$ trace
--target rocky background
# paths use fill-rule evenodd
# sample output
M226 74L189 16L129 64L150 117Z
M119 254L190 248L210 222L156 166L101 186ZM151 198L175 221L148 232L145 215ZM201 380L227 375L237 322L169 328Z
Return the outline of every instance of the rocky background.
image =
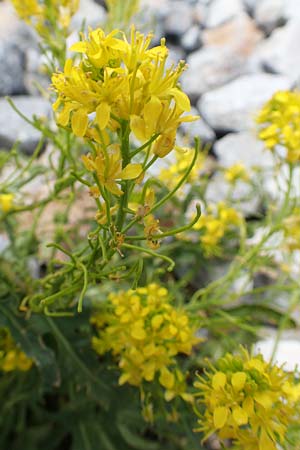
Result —
M198 135L204 144L210 144L212 153L223 166L227 167L237 162L242 162L250 172L254 166L265 170L273 164L270 154L264 151L262 143L257 140L254 120L257 112L262 105L275 91L289 89L298 85L300 74L300 0L142 0L142 12L138 20L144 31L154 30L157 44L162 36L166 36L172 60L186 59L190 69L182 76L182 87L191 99L194 113L201 115L202 120L183 126L182 133L189 133L191 140ZM49 101L42 97L35 83L39 83L47 90L49 83L41 71L43 60L40 53L38 40L34 33L16 17L9 2L0 1L0 149L10 150L16 140L20 142L20 149L30 155L39 141L39 133L16 115L4 97L10 95L25 116L51 114ZM100 26L104 22L106 14L104 1L82 0L80 10L73 19L73 28L78 30L84 18L93 27ZM209 200L220 201L226 193L223 177L217 174L212 179L207 194ZM294 335L287 346L282 340L282 358L286 358L289 352L292 359L300 351L299 337ZM280 196L280 183L276 183L265 176L265 188L267 193L275 198ZM253 199L241 206L245 215L250 216L258 212L259 204ZM237 199L245 197L247 187L239 183L233 195ZM70 36L70 43L77 40L77 31ZM284 175L284 166L278 179Z
M142 25L147 31L151 28L155 30L155 39L158 43L161 36L166 36L171 52L171 58L174 62L185 58L190 68L183 76L182 81L183 90L190 96L195 112L200 113L202 120L189 126L190 135L199 135L204 143L211 143L216 154L222 159L228 147L241 159L240 147L253 147L253 121L256 111L277 90L288 89L297 84L300 73L300 52L298 48L300 36L300 0L143 0L141 21L146 22ZM40 55L37 38L31 30L16 18L9 2L0 1L0 97L10 95L16 98L17 103L25 113L48 114L48 103L41 98L35 85L36 81L46 87L48 82L41 73L42 59ZM30 152L36 143L37 136L9 110L5 99L0 99L0 146L9 149L17 137L21 140L23 150ZM102 25L106 13L103 1L81 0L81 8L73 20L73 29L79 28L83 18L87 18L87 23L92 26ZM76 31L70 38L70 42L76 40ZM248 158L249 150L243 152ZM235 162L232 154L230 163Z

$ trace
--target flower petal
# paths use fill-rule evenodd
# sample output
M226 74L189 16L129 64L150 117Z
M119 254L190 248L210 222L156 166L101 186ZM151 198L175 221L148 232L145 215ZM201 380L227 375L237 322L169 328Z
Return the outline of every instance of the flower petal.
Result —
M75 135L79 137L83 137L85 134L87 129L88 123L88 116L86 111L82 109L78 109L78 110L73 112L71 122L72 129Z
M121 178L125 180L128 180L136 178L140 175L143 169L141 164L129 164L122 170L121 174Z

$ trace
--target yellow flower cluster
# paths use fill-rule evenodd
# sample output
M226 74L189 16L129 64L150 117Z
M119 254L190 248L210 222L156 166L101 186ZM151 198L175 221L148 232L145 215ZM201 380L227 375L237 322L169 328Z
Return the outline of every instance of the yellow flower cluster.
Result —
M285 373L281 368L266 362L261 355L251 356L243 348L239 357L228 354L217 362L216 368L212 367L210 371L205 372L205 379L198 375L198 380L193 384L197 390L196 397L199 397L199 405L203 404L205 409L203 413L198 410L200 427L196 430L205 433L204 441L214 432L221 441L227 439L233 439L236 449L243 450L277 450L276 442L282 444L285 438L287 428L294 420L298 420L296 406L300 399L300 384L295 384L293 374Z
M224 174L226 181L227 181L232 184L235 184L238 180L247 181L249 180L249 176L243 163L236 163L226 169Z
M283 220L284 241L284 245L287 249L291 251L300 249L300 208L295 208L292 214L288 217Z
M100 184L109 191L117 196L119 196L123 194L122 190L118 187L117 181L135 179L142 173L142 168L141 164L128 164L122 170L122 161L120 147L118 144L111 144L106 148L99 145L95 147L98 155L94 157L90 154L82 156L82 159L87 170L91 171L96 173Z
M14 196L13 194L0 194L0 211L2 211L5 213L11 210L12 209Z
M49 1L43 0L44 1L32 0L12 0L15 9L20 18L33 27L42 35L46 34L49 23L58 23L62 28L66 29L69 27L71 19L78 9L80 0L53 0Z
M27 371L32 367L33 363L31 359L27 357L27 355L17 347L14 341L9 332L5 327L0 330L0 370L7 372L18 370L23 371Z
M219 202L216 206L216 208L212 205L208 207L207 212L202 215L198 221L192 228L200 231L200 241L204 251L207 256L219 253L220 250L219 245L224 236L230 231L241 227L243 219L240 213L238 213L234 208L228 207L224 202Z
M175 155L176 159L174 163L170 165L166 168L162 168L158 176L158 177L166 186L170 191L175 188L182 178L188 169L191 164L193 157L193 153L189 148L185 148L175 147L176 151L177 150ZM200 171L204 169L205 155L200 152L193 167L185 182L193 185L197 184L200 180ZM184 195L184 187L182 187L177 191L177 195L181 196ZM186 188L186 184L184 185Z
M182 353L187 355L191 354L192 348L199 340L194 336L195 330L191 325L188 316L182 309L178 309L171 305L168 290L158 285L153 283L146 287L110 294L109 299L109 305L106 311L97 313L92 318L92 322L98 330L99 336L92 339L92 345L96 352L101 355L107 352L111 351L118 361L122 373L119 379L119 384L128 383L135 386L140 386L143 381L152 382L157 377L160 384L166 389L165 394L166 401L180 395L185 401L192 401L192 396L186 392L185 378L177 366L175 356Z
M170 152L175 144L176 131L180 123L195 120L196 116L182 116L184 112L191 110L188 97L180 90L178 79L186 67L183 61L176 67L166 68L168 52L163 38L160 46L150 48L152 35L144 36L132 27L130 42L120 30L113 30L107 36L101 28L89 32L88 38L82 37L82 41L72 45L71 50L82 54L82 60L77 66L71 59L67 60L63 73L55 73L52 78L52 84L59 97L53 106L57 114L57 123L62 126L70 126L76 136L89 138L101 144L107 130L116 131L126 122L126 130L132 131L143 144L153 138L152 152L161 158Z
M257 121L260 125L259 138L263 140L267 148L274 150L277 145L281 145L285 148L287 153L286 157L287 161L293 163L300 160L300 93L298 92L281 91L274 94L272 98L267 102L260 112L257 118Z

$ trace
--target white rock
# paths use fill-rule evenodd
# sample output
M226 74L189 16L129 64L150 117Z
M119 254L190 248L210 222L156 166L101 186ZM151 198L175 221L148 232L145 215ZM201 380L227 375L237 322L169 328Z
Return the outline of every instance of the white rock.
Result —
M248 183L241 181L237 182L233 189L229 183L225 180L223 174L217 171L211 178L205 193L205 198L208 203L215 203L223 201L228 201L229 194L232 202L232 206L240 212L246 217L254 215L259 211L260 205L260 200L258 196L251 195L252 190Z
M244 132L228 134L216 142L214 146L214 151L218 158L218 160L221 166L227 168L236 163L242 163L248 171L257 168L272 169L274 165L274 161L270 151L265 149L263 142L257 139L254 132L244 131Z
M284 18L288 20L291 19L300 19L300 15L299 0L284 0Z
M300 366L300 339L299 332L290 332L288 333L284 333L278 345L274 360L278 365L284 364L284 370L289 371L295 371L296 366ZM257 342L255 346L255 353L261 353L268 362L271 358L275 344L276 336L273 332L269 332L270 335L267 339Z
M210 5L208 11L207 17L205 25L208 27L214 27L218 26L234 17L244 11L244 6L242 0L213 0Z
M188 136L190 139L190 144L193 145L195 137L201 138L200 139L201 144L213 143L216 139L216 135L214 131L206 123L202 118L198 120L193 122L183 122L180 128L184 135ZM192 108L188 114L199 115L199 114L196 108Z
M287 76L294 82L299 80L300 74L300 54L299 50L300 32L300 19L289 21L285 26L274 31L270 37L261 44L258 48L255 56L265 68L272 72L282 74Z
M226 131L241 131L253 128L256 114L262 106L276 91L290 89L292 85L291 81L286 77L268 74L253 74L243 76L219 88L206 93L202 96L197 105L200 113L211 127L216 130Z
M176 0L172 2L169 14L166 18L164 26L166 35L170 35L176 37L181 37L192 25L193 19L191 6L187 2L183 2Z
M252 70L253 65L247 64L251 59L251 55L262 38L262 34L256 27L254 22L244 12L231 21L217 28L210 29L203 32L203 38L204 46L200 50L190 54L187 60L189 68L182 76L182 82L184 90L191 96L193 100L198 98L202 94L210 90L220 86L232 80L240 75L248 73Z
M200 29L198 25L194 25L182 36L181 43L182 46L185 51L190 52L194 51L200 47L201 43L201 33Z
M268 33L269 33L284 20L284 0L262 0L257 3L254 12L254 17L258 25L262 28Z
M261 0L243 0L243 2L247 10L251 13L253 13L256 6L260 1Z
M72 29L79 31L84 21L86 31L89 25L93 28L101 27L104 22L106 17L106 13L104 7L96 3L92 0L81 0L79 8L77 12L72 19Z
M20 149L27 153L32 153L40 140L41 133L21 118L12 108L5 99L0 99L0 147L10 149L17 139L20 143ZM27 118L32 119L33 114L39 117L45 117L49 116L51 110L51 106L47 100L41 97L21 96L11 97L16 106Z

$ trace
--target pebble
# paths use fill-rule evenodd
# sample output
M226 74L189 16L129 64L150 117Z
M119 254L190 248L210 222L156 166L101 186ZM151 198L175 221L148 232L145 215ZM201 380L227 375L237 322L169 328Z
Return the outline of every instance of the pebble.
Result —
M173 0L171 9L165 20L164 26L164 30L167 37L171 37L177 40L185 33L191 28L193 21L192 10L188 2L176 1L178 0Z
M5 99L0 99L0 147L9 150L17 140L20 142L20 149L27 154L31 154L36 147L41 137L40 132L22 119L10 106ZM49 116L51 108L49 101L41 97L21 96L11 97L16 106L27 118L32 118L33 114L39 117L44 117Z
M187 60L190 69L184 73L182 77L182 82L183 88L195 103L201 94L225 84L243 74L245 74L252 70L249 63L257 45L263 37L262 33L257 29L253 21L244 12L242 14L222 26L212 29L203 32L203 40L204 46L199 50L190 54Z
M288 78L279 75L265 74L256 74L244 75L229 83L221 87L204 94L197 104L200 113L210 126L215 130L220 132L243 131L254 127L255 116L264 103L277 91L291 88L292 83Z
M271 36L262 43L257 50L255 57L258 59L261 66L270 72L288 76L293 82L299 81L300 73L300 54L299 50L300 32L300 18L297 20L290 20L285 26L274 31Z
M184 50L189 53L194 51L198 49L201 45L201 33L200 29L198 25L193 25L189 30L184 33L181 39L181 45Z
M208 10L207 17L205 25L209 28L212 27L216 27L231 19L237 15L244 11L244 6L242 0L213 0L210 5Z
M205 193L206 202L211 203L226 202L229 195L232 200L232 204L231 205L245 217L250 217L257 214L259 212L261 204L259 197L251 195L251 188L248 183L242 181L238 181L233 188L231 186L225 179L222 173L217 172L211 178Z
M267 34L271 33L277 26L281 25L284 21L284 4L283 0L262 0L257 3L254 12L254 17L259 27L261 27Z
M81 29L83 22L85 25L85 29L87 30L89 26L93 28L101 27L104 23L106 16L106 12L104 7L96 3L92 0L80 0L80 4L79 8L77 12L72 19L71 23L73 29L78 31Z
M300 336L299 331L285 331L282 335L275 354L274 361L278 365L280 366L284 364L284 370L289 371L294 371L297 365L299 367L300 341ZM273 329L265 330L266 338L256 343L255 348L255 353L261 353L268 362L271 358L276 340L276 335Z
M248 172L254 169L266 169L264 170L272 169L274 162L271 152L265 149L263 142L256 137L254 132L244 131L245 132L233 133L228 134L217 141L214 146L214 152L216 155L221 166L226 168L231 166L236 163L242 163L246 168Z
M208 144L212 144L216 139L216 135L212 128L201 118L199 120L192 122L185 123L185 122L181 125L180 129L184 135L189 137L190 143L192 145L194 144L194 140L197 136L199 138L202 145ZM192 108L189 114L195 115L199 114L196 108Z

